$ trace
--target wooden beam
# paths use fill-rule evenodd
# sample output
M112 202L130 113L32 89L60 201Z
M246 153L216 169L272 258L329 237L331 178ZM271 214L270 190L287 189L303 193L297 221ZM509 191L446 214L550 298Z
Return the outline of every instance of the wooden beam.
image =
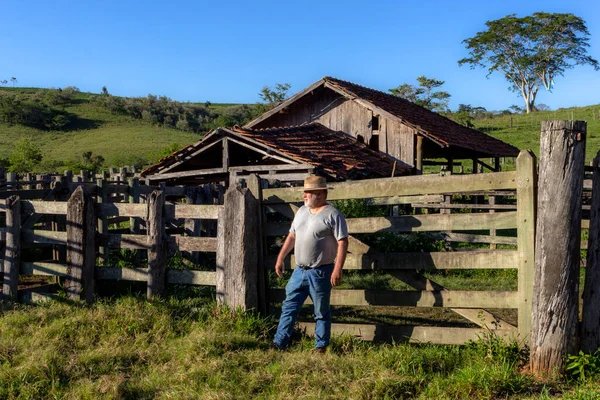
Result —
M416 270L465 269L517 269L519 260L519 253L515 250L478 250L474 251L450 252L417 252L395 253L365 254L348 254L344 266L345 270ZM292 255L285 260L286 269L295 268L295 259ZM265 262L270 269L275 264L276 256L268 256Z
M7 300L18 301L18 285L19 271L21 252L21 204L19 196L11 196L6 199L5 205L7 234L6 232L6 242L4 258L2 297Z
M332 290L331 295L331 305L338 306L393 306L416 307L450 307L473 308L518 308L518 292L514 291L460 291L452 290L430 291L405 291L383 290ZM285 289L270 289L270 299L274 302L282 302L285 298ZM306 304L313 304L309 297Z
M437 214L390 217L352 218L347 219L349 234L361 233L392 232L401 233L435 231L453 231L468 230L511 229L517 227L516 212L504 212L493 214L476 213L470 214ZM278 222L276 223L266 223L265 228L265 235L270 236L286 235L289 230L289 222Z
M288 171L306 170L310 170L314 169L314 165L310 164L302 164L290 163L292 164L274 165L257 165L239 166L235 166L229 167L229 171L232 171L237 173L242 172L249 172L270 171L283 171L290 172Z
M222 141L222 167L224 170L228 170L230 162L229 157L229 146L228 141L229 141L227 137L224 137Z
M423 166L423 138L421 135L417 135L416 138L416 160L415 165L417 172L418 175L422 174Z
M191 170L174 172L169 173L165 173L150 175L146 176L146 179L153 181L159 181L164 180L181 178L188 177L201 176L212 175L216 174L227 173L227 169L221 167L219 168L211 168Z
M461 345L471 340L476 342L486 330L479 328L466 328L444 327L422 326L406 325L396 326L380 324L381 325L363 324L345 324L333 323L331 329L331 333L335 335L349 335L367 341L387 341L417 343L442 344L447 345ZM299 322L300 329L304 330L307 335L314 336L315 327L315 323L307 322ZM514 339L514 332L510 329L500 329L494 330L494 334L501 337Z
M328 192L328 200L352 199L433 194L467 193L474 191L506 189L516 189L516 171L475 175L463 175L443 176L427 175L372 179L367 181L359 181L336 183L329 184L334 188ZM301 192L294 188L279 188L277 189L265 189L263 194L266 204L297 202L301 199Z

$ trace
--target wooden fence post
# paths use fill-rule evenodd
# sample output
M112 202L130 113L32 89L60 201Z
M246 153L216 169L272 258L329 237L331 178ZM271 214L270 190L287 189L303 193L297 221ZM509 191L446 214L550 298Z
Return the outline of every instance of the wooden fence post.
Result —
M258 218L256 235L257 241L257 281L258 297L257 312L267 316L269 303L268 300L268 284L269 280L268 275L268 270L269 266L265 265L264 236L264 224L262 204L262 179L256 174L251 174L246 180L247 187L256 199L256 214Z
M540 142L539 186L538 199L538 217L536 230L535 269L530 361L531 371L537 375L550 376L561 372L566 355L575 353L578 345L578 300L582 198L584 170L586 123L582 121L543 121Z
M199 237L201 234L201 221L197 219L186 219L184 222L184 228L186 236ZM202 193L200 187L187 187L185 192L187 204L202 204ZM200 260L200 252L196 251L186 252L186 255L192 263L199 264Z
M248 188L242 189L238 183L230 186L224 197L224 206L219 214L217 238L216 283L217 301L221 304L225 304L235 310L239 308L243 310L259 309L258 276L258 244L257 229L258 225L257 206L257 201Z
M581 348L584 352L592 354L600 347L600 164L600 152L598 152L593 162L592 191L592 199L589 232L586 267L585 280L583 294L583 303L581 333Z
M18 279L20 263L21 237L21 215L20 196L11 196L6 199L6 225L7 229L6 236L5 256L4 261L3 298L16 301L18 300Z
M70 299L81 299L82 290L85 299L88 303L92 301L94 297L95 247L96 222L95 215L95 205L92 196L85 190L83 186L79 186L73 193L67 203L67 276L65 280L65 287L67 295Z
M108 185L106 180L101 178L96 180L97 192L97 203L103 204L108 202ZM110 250L108 246L104 245L99 246L99 255L103 266L107 266L109 261ZM102 213L98 219L98 232L102 235L108 234L108 228L107 217ZM103 243L106 243L106 238L104 238Z
M134 177L128 179L129 193L128 202L131 203L138 204L140 201L140 197L139 178ZM140 218L134 217L130 217L130 231L133 235L139 233L140 229Z
M149 300L156 296L162 296L164 292L166 275L167 247L165 229L165 220L163 211L165 200L164 192L156 190L150 194L148 200L147 217L146 221L147 227L148 253L148 270L147 297Z
M518 276L519 307L518 312L518 331L520 338L526 342L530 341L532 313L533 284L535 267L535 259L534 255L535 247L536 207L536 156L530 151L525 150L520 152L516 162L517 168L517 240L519 257Z

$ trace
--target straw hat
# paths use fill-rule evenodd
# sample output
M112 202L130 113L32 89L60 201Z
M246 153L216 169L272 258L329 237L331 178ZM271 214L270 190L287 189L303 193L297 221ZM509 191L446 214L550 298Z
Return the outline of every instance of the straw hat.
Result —
M324 190L333 189L332 187L328 187L326 183L326 178L319 176L311 175L304 179L304 186L299 188L305 191L311 191Z

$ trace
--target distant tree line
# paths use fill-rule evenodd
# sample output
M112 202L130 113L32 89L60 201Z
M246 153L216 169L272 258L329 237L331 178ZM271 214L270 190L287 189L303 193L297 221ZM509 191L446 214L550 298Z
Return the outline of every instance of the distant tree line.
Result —
M145 97L124 98L111 95L103 87L103 94L92 97L92 102L104 107L112 113L126 115L136 119L144 120L153 124L189 132L202 133L221 126L242 125L259 115L259 107L255 105L243 105L215 108L211 108L210 103L201 104L193 103L182 103L163 96L157 96L150 94Z

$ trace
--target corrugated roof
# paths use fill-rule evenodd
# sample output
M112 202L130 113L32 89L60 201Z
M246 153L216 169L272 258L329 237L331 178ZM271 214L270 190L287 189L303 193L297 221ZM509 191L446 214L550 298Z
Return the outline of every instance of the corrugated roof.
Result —
M477 152L484 153L494 157L517 156L519 151L516 147L478 131L459 124L445 117L397 96L331 77L324 77L323 81L339 89L347 94L367 101L377 107L401 119L406 124L416 129L425 135L447 146L463 148Z
M336 132L318 123L311 123L298 126L257 129L234 127L233 131L246 137L278 150L290 156L299 161L311 164L318 168L339 179L355 179L361 177L390 177L394 166L393 161L381 153L370 149L364 144L357 142L356 139L342 132ZM409 175L411 171L407 166L396 164L395 175Z

